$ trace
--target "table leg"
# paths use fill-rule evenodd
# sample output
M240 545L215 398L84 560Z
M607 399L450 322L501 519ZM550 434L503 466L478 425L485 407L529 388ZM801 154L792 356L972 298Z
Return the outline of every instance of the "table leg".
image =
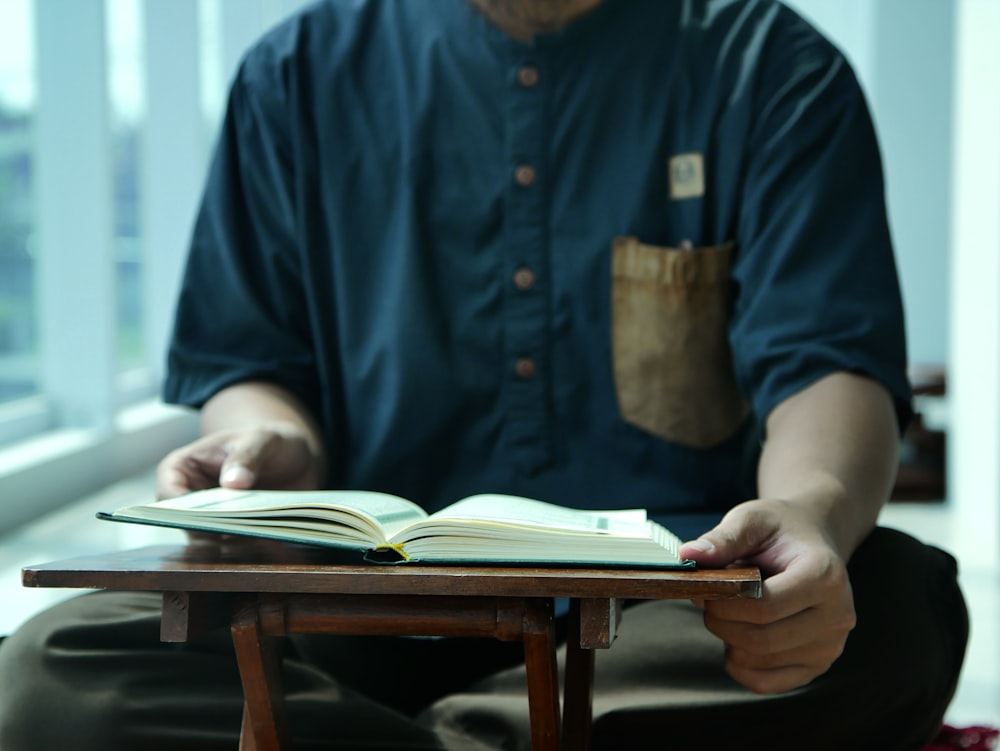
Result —
M593 684L595 657L594 649L582 647L581 636L581 602L577 599L571 600L566 645L566 662L563 683L563 748L572 751L589 751L591 737Z
M231 623L231 630L242 682L245 702L240 744L240 751L279 751L290 748L283 690L280 678L280 660L278 650L278 638L265 635L261 630L257 598L246 598L236 604Z
M241 731L238 751L259 751L257 744L251 719L248 707L245 701L243 710Z
M529 708L533 751L559 751L559 686L555 647L555 632L552 599L530 598L525 603L523 638L528 689Z

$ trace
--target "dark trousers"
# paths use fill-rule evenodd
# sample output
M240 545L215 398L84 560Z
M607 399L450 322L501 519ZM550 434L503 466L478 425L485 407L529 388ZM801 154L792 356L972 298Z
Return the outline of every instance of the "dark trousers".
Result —
M777 696L757 696L735 683L722 671L723 645L702 627L700 611L684 601L633 603L625 612L619 638L610 650L599 650L596 658L594 751L645 748L678 751L713 749L824 751L917 751L936 733L954 691L968 636L967 616L952 557L898 532L879 528L859 549L849 564L859 620L843 654L830 671L804 688ZM4 751L67 748L88 750L236 749L241 719L242 695L235 658L226 632L184 646L159 642L159 595L109 592L80 596L42 613L10 637L0 649L0 748ZM351 749L528 749L528 713L520 644L487 640L309 636L290 638L283 668L289 713L298 748Z

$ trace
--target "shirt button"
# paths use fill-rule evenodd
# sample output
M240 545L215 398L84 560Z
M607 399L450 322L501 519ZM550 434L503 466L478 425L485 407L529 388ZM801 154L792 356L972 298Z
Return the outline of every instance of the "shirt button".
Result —
M517 73L517 80L520 85L525 88L532 88L538 84L540 76L537 68L530 65L525 65L520 68Z
M515 374L522 379L530 379L535 375L536 369L534 360L530 358L519 358L515 364Z
M535 274L531 269L523 267L516 270L513 276L513 281L515 286L518 290L525 291L530 290L535 285Z
M536 181L536 171L531 165L522 165L517 167L514 174L514 178L517 184L522 187L529 187Z

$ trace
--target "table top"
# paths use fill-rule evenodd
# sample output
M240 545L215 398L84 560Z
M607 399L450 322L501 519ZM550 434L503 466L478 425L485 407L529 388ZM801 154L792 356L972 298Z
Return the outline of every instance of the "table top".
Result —
M349 560L342 552L308 546L198 543L188 545L154 546L27 566L22 571L23 586L36 587L206 592L256 592L357 594L662 599L704 599L759 598L761 594L760 571L755 568L689 570L537 567L401 564L359 564L355 555Z

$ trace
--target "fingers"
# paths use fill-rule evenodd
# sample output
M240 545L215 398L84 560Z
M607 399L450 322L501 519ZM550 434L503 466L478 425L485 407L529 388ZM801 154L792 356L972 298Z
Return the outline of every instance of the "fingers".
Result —
M809 666L796 664L770 669L749 669L737 664L732 664L727 656L726 669L728 674L735 680L755 693L760 694L775 694L789 691L798 688L807 684L824 671L817 672Z
M258 470L264 453L273 439L273 434L263 430L255 430L235 437L226 444L226 457L219 471L218 484L223 487L245 489L253 487L258 476Z
M263 427L226 436L223 441L224 459L218 471L217 485L238 489L248 489L256 485L262 469L280 452L285 436L270 428Z
M857 620L851 603L840 603L835 607L813 607L777 621L758 623L728 620L717 616L707 607L704 619L706 628L721 639L731 648L747 656L747 661L752 663L748 656L753 655L768 659L767 667L775 667L773 660L779 655L787 654L811 645L831 644L830 651L838 653ZM761 668L765 665L752 662L756 666Z
M750 559L766 547L776 530L778 521L764 504L743 504L730 511L716 527L702 535L698 539L684 543L679 550L680 558L693 560L700 566L712 568L724 567L741 559Z
M172 498L192 491L217 486L219 470L225 457L225 451L218 441L206 437L170 453L158 464L156 476L156 494L159 499Z
M173 497L196 490L220 486L241 489L255 487L277 489L312 489L319 485L318 462L310 450L308 442L303 434L276 424L269 424L253 429L212 433L169 454L160 464L157 470L157 497L161 499Z
M164 468L161 462L161 468L157 470L156 481L156 497L160 500L177 497L186 493L192 490L191 483L187 477L175 467L169 466Z
M727 644L725 666L727 673L736 680L756 693L765 694L787 691L804 685L828 670L843 652L848 632L826 630L821 617L807 612L801 623L788 622L777 624L778 628L758 627L746 633L731 632L732 640L724 639ZM824 629L812 639L800 639L801 635L810 631L801 625L810 620L816 627ZM748 644L747 649L736 645L740 643ZM799 620L798 615L789 621Z
M799 562L787 571L765 580L762 600L753 601L706 601L704 621L707 628L727 645L726 670L733 678L757 693L771 693L789 690L805 684L827 671L843 651L849 634L857 623L850 584L843 566L825 566L809 560ZM821 562L825 557L816 555Z
M829 642L820 640L795 648L772 653L759 653L730 647L727 652L727 662L730 670L747 674L754 672L771 672L789 668L793 668L797 671L811 672L809 679L827 670L843 652L842 642Z
M316 475L316 464L305 437L300 431L287 429L280 424L270 424L250 430L243 431L231 437L226 444L226 456L219 472L219 484L226 487L243 489L253 487L261 488L304 489L316 487L319 479Z
M844 562L814 515L807 509L781 501L753 501L735 507L715 528L681 548L681 556L693 558L702 566L724 566L736 562L759 566L764 574L761 600L718 600L704 602L705 626L726 644L726 670L733 678L759 694L786 691L805 684L825 672L841 654L856 620L851 587Z
M849 577L843 563L833 551L816 546L803 549L785 569L764 579L762 583L762 597L757 600L744 599L711 601L707 606L716 618L752 624L772 624L812 608L848 610L853 614L853 599Z
M843 652L850 629L838 629L826 623L823 615L809 611L776 624L763 626L712 621L710 626L711 616L706 613L706 626L726 643L725 669L730 676L756 693L773 693L785 691L804 685L827 671Z
M255 478L254 468L258 463L259 446L267 442L257 435L246 436L233 433L216 433L201 438L168 454L157 468L157 497L161 499L175 497L189 492L223 485L231 487L247 488L252 486Z

